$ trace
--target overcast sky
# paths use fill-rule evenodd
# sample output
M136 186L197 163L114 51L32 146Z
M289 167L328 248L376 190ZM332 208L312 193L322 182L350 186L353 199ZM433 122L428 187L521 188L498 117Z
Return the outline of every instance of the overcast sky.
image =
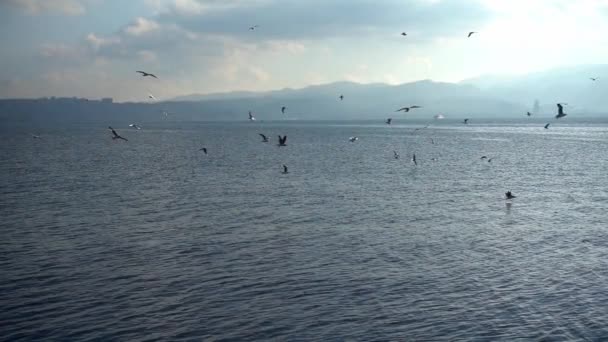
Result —
M149 91L160 99L186 94L221 92L235 90L269 90L346 80L363 83L380 82L395 84L423 79L454 81L486 74L503 73L526 73L561 66L604 63L608 56L608 0L469 0L119 0L0 0L0 38L5 45L0 51L0 97L82 96L91 98L112 97L118 100L145 100ZM141 78L134 70L144 70L158 74L159 80ZM477 35L467 39L468 31L479 31ZM253 32L247 28L259 25Z

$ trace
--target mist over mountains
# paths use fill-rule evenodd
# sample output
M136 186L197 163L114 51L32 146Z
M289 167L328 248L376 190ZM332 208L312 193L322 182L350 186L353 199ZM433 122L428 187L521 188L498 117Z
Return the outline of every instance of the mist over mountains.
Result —
M163 119L163 111L173 121L236 120L247 120L247 113L250 109L259 120L289 119L294 120L334 120L404 118L429 118L436 114L442 114L449 118L512 118L519 117L532 110L533 102L538 99L540 103L539 117L549 117L555 114L555 102L568 102L567 113L581 117L596 117L608 112L608 104L603 98L608 91L608 65L585 65L551 70L520 76L486 76L464 80L457 83L437 82L426 80L397 85L342 82L311 86L300 89L286 89L264 92L236 92L200 95L194 94L157 102L125 103L114 103L107 99L103 101L71 98L17 99L0 100L0 119L24 121L37 120L48 121L157 121ZM399 107L419 105L424 107L407 113L395 112ZM287 107L285 116L280 110L283 105ZM338 98L341 94L345 95L343 102ZM589 77L598 77L597 81L592 81Z

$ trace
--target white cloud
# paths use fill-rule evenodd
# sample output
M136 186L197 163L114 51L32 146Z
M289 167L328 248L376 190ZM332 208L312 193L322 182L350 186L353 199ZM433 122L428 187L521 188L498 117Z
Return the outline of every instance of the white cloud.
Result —
M127 34L135 36L139 36L150 32L155 31L160 29L160 25L153 20L145 19L147 18L137 17L133 23L125 27L124 30Z

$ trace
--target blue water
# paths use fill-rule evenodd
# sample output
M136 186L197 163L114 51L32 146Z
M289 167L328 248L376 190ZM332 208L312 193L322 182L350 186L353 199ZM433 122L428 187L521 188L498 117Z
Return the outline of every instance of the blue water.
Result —
M608 338L608 125L600 123L570 123L565 120L544 131L542 123L446 123L414 132L415 125L385 125L367 122L319 123L141 123L142 131L131 130L123 124L114 127L130 141L112 141L105 124L50 128L2 127L0 196L0 340L121 340L125 341L236 340L604 340ZM278 134L288 134L287 147L276 147ZM503 197L508 189L518 197L508 202ZM262 143L258 133L267 133L272 142ZM494 159L490 163L480 159L483 154ZM289 166L289 174L282 174L282 164ZM357 143L348 142L349 136L359 136ZM409 160L416 153L418 167ZM197 150L205 145L208 156ZM394 160L393 149L402 156Z

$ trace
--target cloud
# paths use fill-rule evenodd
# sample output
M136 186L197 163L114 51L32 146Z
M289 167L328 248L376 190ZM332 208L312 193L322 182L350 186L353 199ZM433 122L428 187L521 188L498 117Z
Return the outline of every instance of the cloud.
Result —
M424 0L336 0L332 1L320 0L299 1L295 0L233 1L185 0L176 0L169 10L161 14L157 20L164 22L170 22L192 31L234 36L249 40L272 39L318 39L345 36L380 35L388 32L415 31L423 33L427 37L439 35L455 35L479 26L488 19L491 12L477 1L439 0L432 1ZM247 29L252 25L260 25L258 29L252 32Z
M140 17L136 18L134 22L124 28L124 33L135 36L139 36L159 29L160 25L154 21L144 18Z
M15 7L25 11L27 14L38 14L51 12L55 12L70 15L81 15L85 13L87 0L0 0L0 5L7 5Z

